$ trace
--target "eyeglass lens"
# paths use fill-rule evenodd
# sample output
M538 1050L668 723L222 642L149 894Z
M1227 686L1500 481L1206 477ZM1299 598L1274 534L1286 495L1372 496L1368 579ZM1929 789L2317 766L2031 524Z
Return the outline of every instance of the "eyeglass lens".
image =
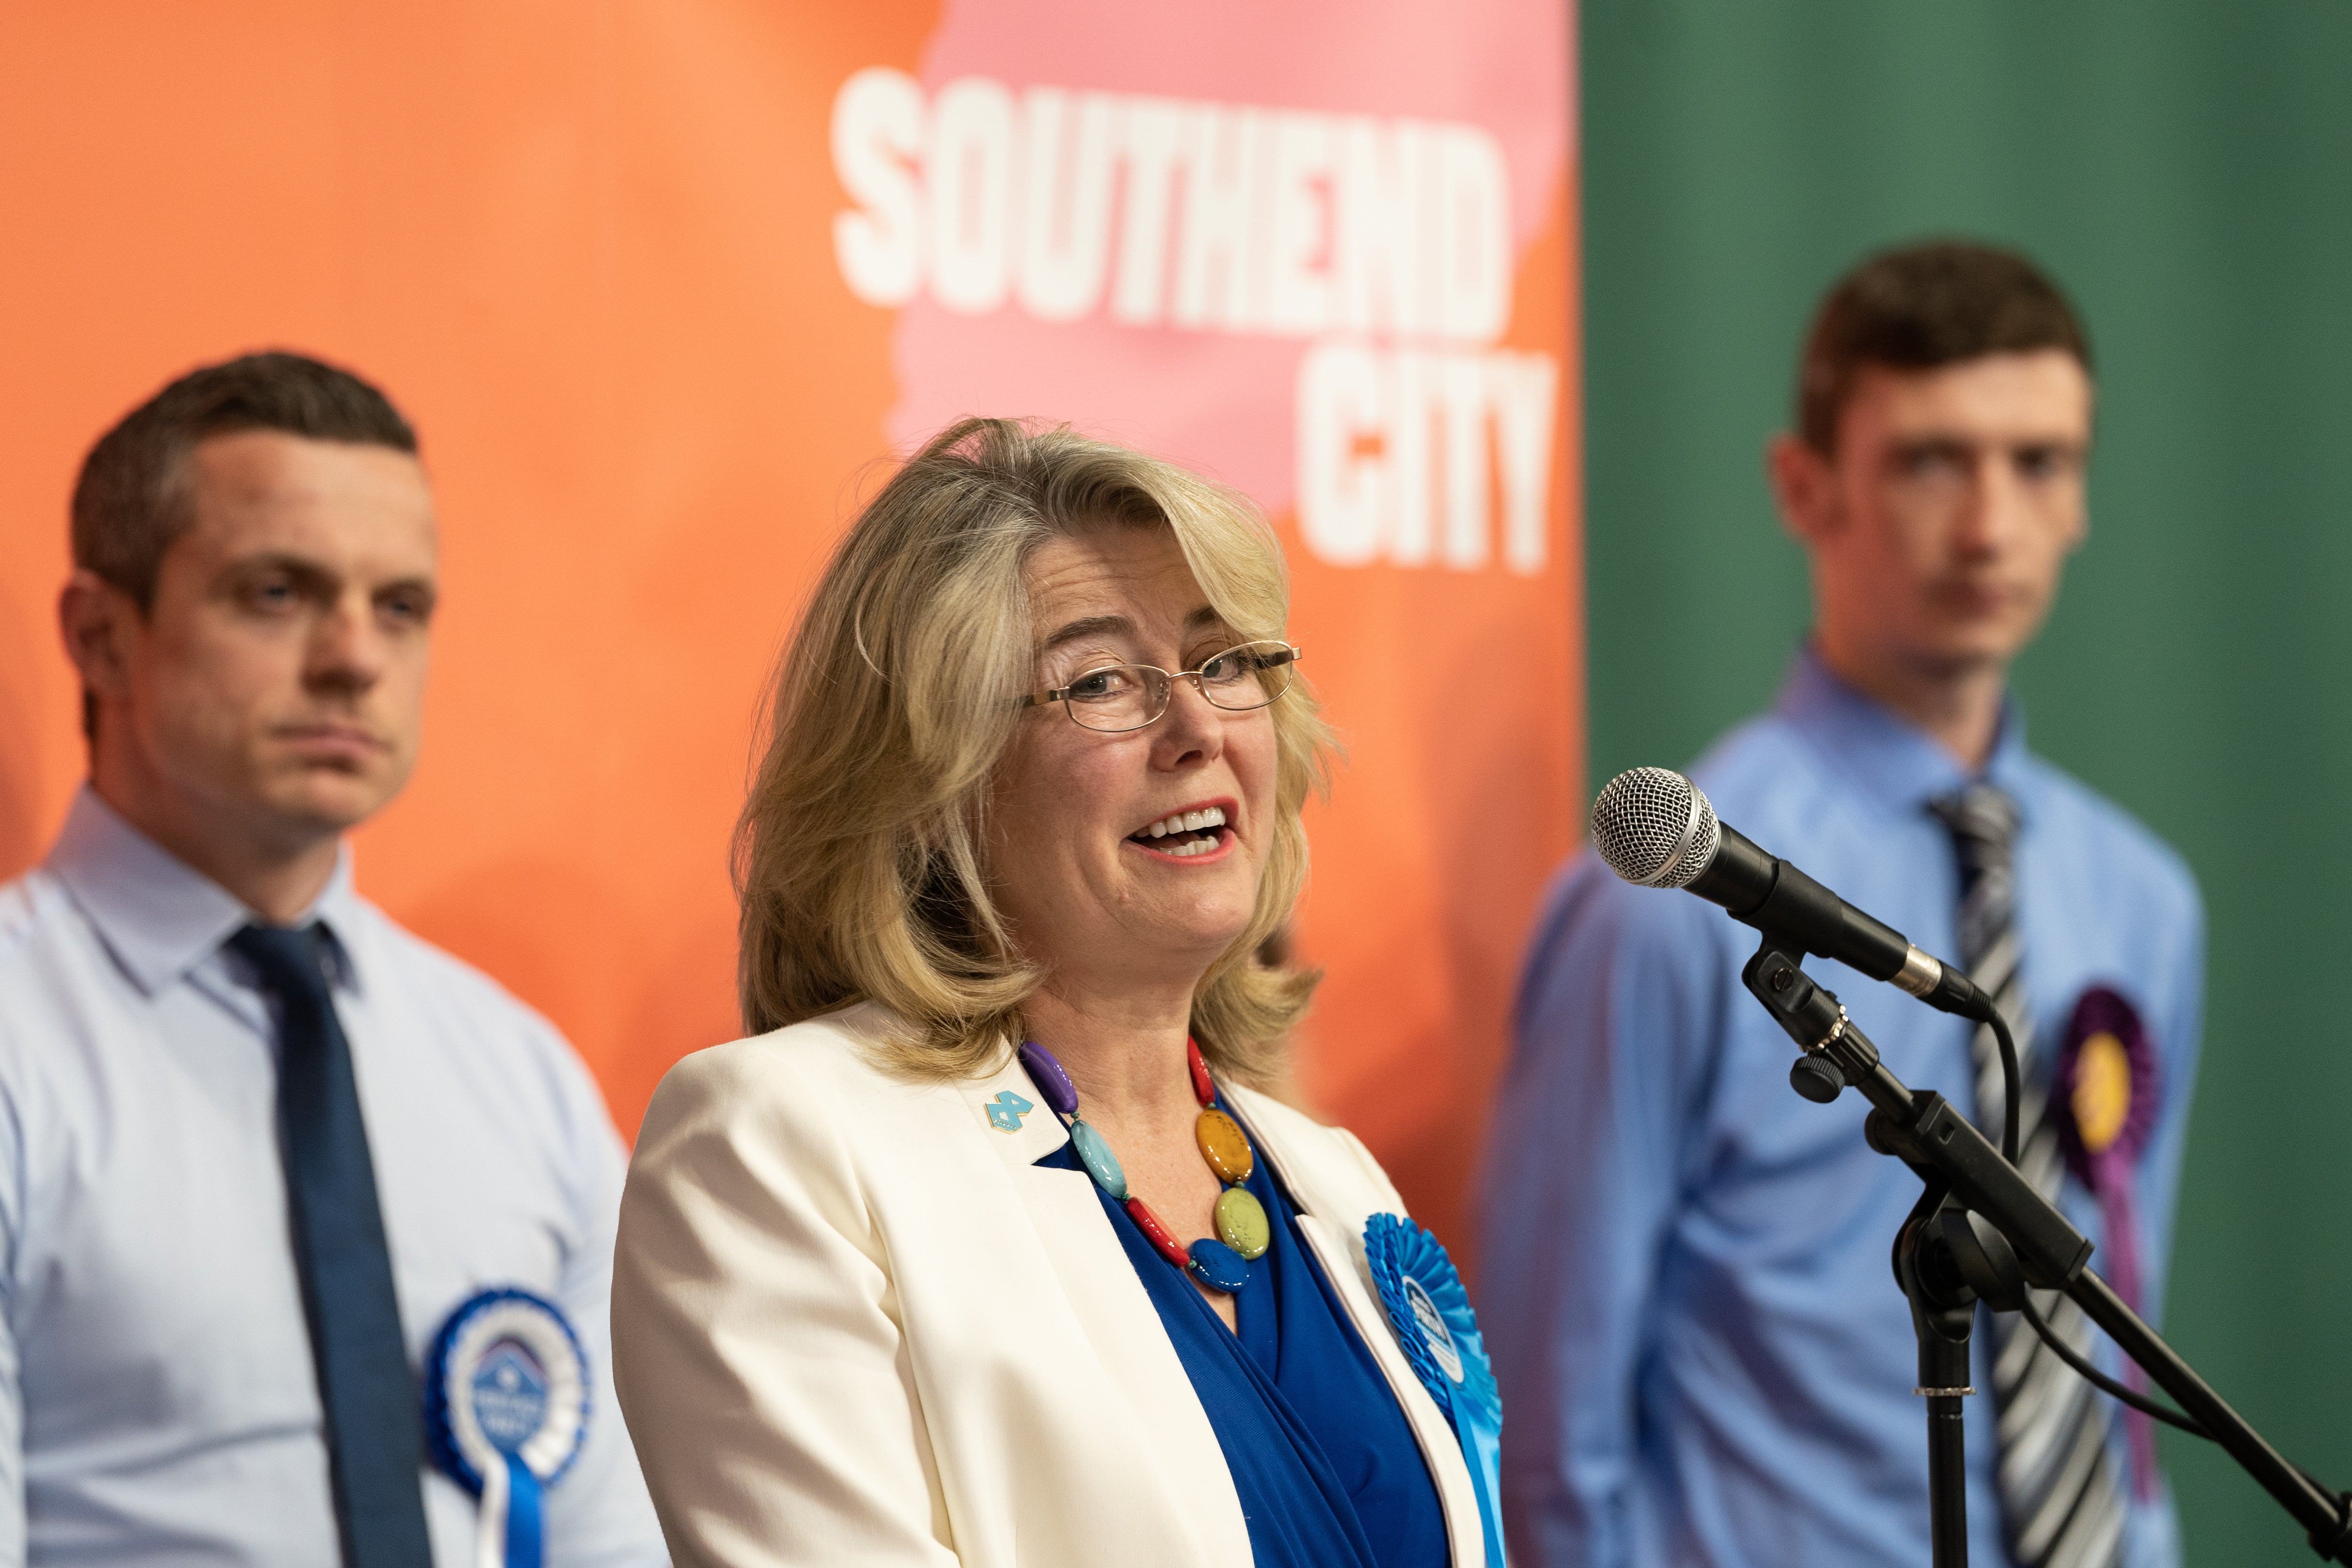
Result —
M1175 679L1155 667L1121 664L1089 671L1071 682L1064 704L1073 719L1084 727L1110 732L1136 729L1153 722L1167 710ZM1203 696L1214 706L1230 710L1248 710L1267 706L1286 692L1292 681L1293 663L1289 646L1274 640L1241 645L1211 658L1185 678L1195 677Z

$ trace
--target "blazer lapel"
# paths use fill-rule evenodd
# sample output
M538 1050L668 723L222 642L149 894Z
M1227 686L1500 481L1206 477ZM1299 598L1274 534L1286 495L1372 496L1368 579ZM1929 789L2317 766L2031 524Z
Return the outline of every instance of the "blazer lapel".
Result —
M1375 1196L1361 1177L1349 1181L1343 1167L1334 1173L1329 1154L1288 1142L1276 1116L1252 1117L1248 1130L1254 1143L1268 1159L1298 1207L1299 1228L1389 1383L1413 1431L1441 1500L1455 1568L1486 1568L1485 1536L1475 1488L1456 1433L1408 1363L1372 1288L1362 1243L1364 1225L1374 1209L1365 1201ZM1249 1091L1227 1092L1239 1110Z
M1128 1407L1131 1422L1098 1407L1096 1417L1130 1430L1150 1453L1151 1479L1125 1475L1119 1481L1140 1509L1149 1491L1166 1500L1171 1533L1192 1537L1203 1564L1245 1563L1252 1558L1246 1525L1221 1447L1178 1356L1085 1173L1034 1163L1068 1142L1067 1133L1010 1052L996 1073L954 1086L971 1131L993 1152L1024 1214L1025 1236L1014 1236L1001 1214L982 1223L995 1239L985 1263L966 1255L976 1274L967 1289L994 1299L996 1317L1019 1319L1038 1343L1041 1368L1059 1396ZM1299 1206L1300 1229L1408 1417L1439 1494L1456 1568L1485 1568L1484 1540L1475 1491L1454 1432L1406 1361L1370 1284L1360 1240L1365 1219L1386 1196L1330 1152L1286 1139L1276 1116L1248 1117L1248 1090L1230 1095L1250 1121L1250 1134ZM1090 1391L1063 1324L1073 1319L1105 1383ZM967 1192L961 1201L996 1206L991 1194Z
M1067 1130L1040 1098L1015 1058L1008 1053L1003 1066L988 1079L957 1086L980 1131L1003 1163L1025 1213L1032 1237L1104 1374L1132 1412L1134 1429L1150 1448L1154 1489L1177 1501L1184 1525L1199 1539L1204 1564L1247 1563L1251 1554L1246 1525L1223 1451L1185 1370L1097 1197L1091 1179L1082 1172L1039 1166L1034 1163L1068 1142ZM1043 1348L1058 1363L1066 1363L1076 1347L1048 1342ZM1047 1315L1040 1313L1034 1329L1042 1341L1054 1332ZM1016 1101L1036 1102L1025 1114L1000 1097L1009 1092ZM1142 1479L1128 1476L1119 1485L1137 1489Z

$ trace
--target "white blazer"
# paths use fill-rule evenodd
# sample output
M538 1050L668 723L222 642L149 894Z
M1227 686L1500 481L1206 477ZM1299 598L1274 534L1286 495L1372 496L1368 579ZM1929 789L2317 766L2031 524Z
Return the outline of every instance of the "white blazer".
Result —
M638 1136L623 1204L612 1297L616 1390L673 1555L681 1567L810 1564L1231 1568L1251 1561L1247 1530L1216 1436L1087 1174L1034 1163L1066 1142L1067 1131L1042 1103L1012 1134L992 1128L984 1109L1003 1089L1038 1098L1013 1055L985 1080L912 1084L877 1069L866 1051L890 1016L869 1005L687 1057L661 1082ZM1453 1430L1406 1363L1369 1282L1360 1237L1370 1214L1404 1212L1392 1186L1360 1142L1245 1089L1225 1090L1298 1206L1302 1230L1411 1421L1442 1502L1455 1565L1483 1565L1483 1536L1473 1485Z

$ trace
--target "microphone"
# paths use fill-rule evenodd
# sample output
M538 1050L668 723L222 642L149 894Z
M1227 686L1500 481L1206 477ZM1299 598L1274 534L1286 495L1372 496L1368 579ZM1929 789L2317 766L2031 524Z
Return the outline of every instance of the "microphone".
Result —
M1902 934L1852 906L1791 864L1766 852L1717 818L1706 795L1690 779L1670 770L1641 766L1618 774L1601 793L1591 813L1594 847L1614 873L1635 885L1686 889L1725 908L1738 921L1896 986L1945 1012L1987 1022L1992 1011L1990 1001L1962 972L1914 946Z

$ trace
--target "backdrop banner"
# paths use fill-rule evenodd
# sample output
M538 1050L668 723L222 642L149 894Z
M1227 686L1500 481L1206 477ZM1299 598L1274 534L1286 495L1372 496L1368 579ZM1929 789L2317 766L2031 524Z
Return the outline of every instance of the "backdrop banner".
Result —
M1198 468L1249 493L1276 522L1296 573L1295 638L1349 750L1332 800L1313 813L1316 867L1296 944L1328 978L1297 1048L1298 1092L1366 1137L1423 1217L1460 1251L1467 1178L1502 1047L1518 948L1543 878L1574 840L1582 772L1570 14L1548 0L1203 2L1166 15L1055 0L592 3L415 0L408 4L6 6L0 17L0 193L15 239L0 255L0 875L37 861L83 770L73 685L52 630L72 472L97 432L174 373L247 348L291 346L346 363L383 384L418 425L444 515L445 595L423 764L405 798L359 835L361 889L402 921L487 969L565 1028L598 1075L625 1132L670 1061L736 1033L727 852L761 688L816 569L893 456L967 413L1061 420Z

